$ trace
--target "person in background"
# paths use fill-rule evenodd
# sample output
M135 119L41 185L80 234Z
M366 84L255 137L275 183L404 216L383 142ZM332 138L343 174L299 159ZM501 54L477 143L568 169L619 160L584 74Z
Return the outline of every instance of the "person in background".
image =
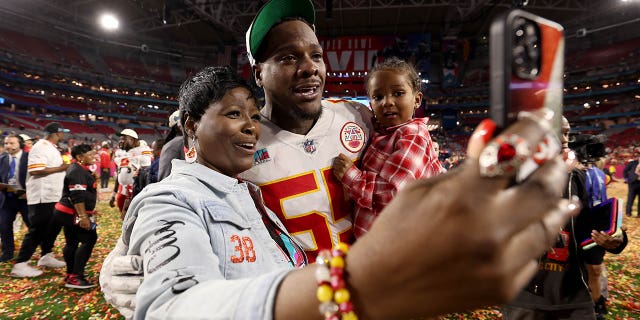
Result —
M23 151L25 152L29 152L34 143L33 138L32 138L26 134L20 134L19 136L23 139L24 143L24 146Z
M0 257L0 262L5 262L13 259L15 247L14 240L14 222L19 211L25 224L29 227L28 210L25 188L26 188L26 183L28 156L28 152L23 150L24 144L20 135L10 134L4 138L4 147L6 152L0 154L0 237L2 245L2 254Z
M117 172L117 178L113 193L109 203L110 207L116 207L116 202L123 218L133 194L134 178L137 174L138 170L142 168L147 168L151 163L152 151L146 146L142 146L138 137L138 133L131 129L124 129L118 135L120 138L119 145L122 150L127 152L123 155L115 159L116 163L118 167Z
M168 123L170 130L165 138L160 155L158 166L158 174L157 181L160 181L170 174L171 170L171 160L176 159L185 160L184 152L184 148L182 132L180 121L180 114L178 109L170 115Z
M110 141L103 141L101 144L101 148L99 152L98 151L100 162L99 160L100 170L100 185L101 191L108 190L108 184L111 174L110 169L111 171L111 158Z
M628 185L628 193L626 205L626 217L640 217L640 158L636 157L627 163L624 169L623 174L625 183ZM633 216L632 211L634 201L635 203L637 198L638 203L636 214Z
M616 177L616 160L611 158L607 155L607 160L601 167L603 168L601 168L607 176L607 185L614 181L623 181Z
M354 233L357 238L363 236L369 229L380 212L407 183L416 179L432 177L444 172L432 143L428 128L428 118L413 118L416 109L420 107L422 99L420 80L416 71L409 63L393 57L373 67L367 78L366 87L374 117L374 124L377 128L364 154L360 168L356 167L348 156L342 153L333 161L333 172L337 179L341 181L349 197L355 201L354 220Z
M573 137L568 146L575 152L577 159L584 165L581 169L585 175L585 183L588 208L583 214L586 215L603 215L602 210L610 211L608 206L602 207L608 199L606 187L606 173L602 170L606 153L604 144L606 137L602 135L595 135L581 134ZM602 245L597 241L600 237L605 243L616 242L619 244L626 235L623 227L623 233L615 236L610 236L605 231L590 230L593 238L598 245L589 249L588 258L586 259L586 266L588 274L588 283L596 314L596 319L600 320L605 319L605 315L608 313L606 305L606 299L604 295L603 276L606 281L605 273L604 258L607 247L606 245ZM615 250L617 246L613 246L613 248L608 248Z
M96 286L85 278L85 267L91 255L97 239L96 220L97 213L95 209L97 198L97 188L95 176L90 171L88 167L94 164L96 151L88 144L81 144L73 147L71 151L74 161L67 170L64 180L63 194L59 202L55 204L54 218L63 228L66 243L63 252L66 265L65 288L87 289Z
M60 148L60 151L62 155L63 163L66 164L71 164L72 157L71 154L71 148L65 146L65 147Z
M434 140L432 140L432 144L435 154L439 156L440 152L440 146L438 142Z
M41 275L42 271L27 265L38 245L41 247L41 257L36 265L45 267L58 268L64 267L65 263L55 258L52 251L56 238L61 229L60 225L52 219L54 207L62 195L65 172L69 165L64 163L57 145L69 131L56 122L51 122L45 126L46 138L38 140L33 146L28 158L28 174L26 180L26 190L30 225L28 233L24 237L20 251L10 274L14 277L35 277Z
M569 139L570 125L568 120L563 116L562 121L562 142L563 152L571 163L567 168L568 184L563 181L564 193L563 197L580 199L582 209L579 215L570 219L556 236L555 244L543 255L539 257L537 261L538 265L537 272L516 298L503 307L503 320L527 320L538 319L561 320L596 320L596 313L589 286L589 274L587 270L587 265L601 265L605 250L612 253L619 253L626 247L627 238L623 231L623 237L613 240L616 244L600 249L582 250L577 234L589 234L593 227L586 219L589 213L589 197L586 184L586 174L574 153L569 147ZM594 231L590 234L597 244L600 234Z
M152 143L151 147L153 155L153 159L148 169L149 175L149 183L154 183L158 181L159 163L161 155L161 151L164 145L165 139L157 139Z

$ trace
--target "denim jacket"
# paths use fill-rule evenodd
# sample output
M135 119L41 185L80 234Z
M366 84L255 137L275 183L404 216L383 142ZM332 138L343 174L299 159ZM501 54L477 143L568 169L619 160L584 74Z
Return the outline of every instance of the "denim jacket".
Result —
M191 164L175 159L172 163L172 173L162 181L148 186L133 199L123 225L123 239L129 246L128 255L142 255L144 266L144 280L137 293L135 318L158 319L272 319L276 290L286 274L293 269L288 256L271 237L248 189L256 186L224 175L196 163ZM281 230L286 230L274 213L267 209L268 216ZM285 231L284 236L292 239Z

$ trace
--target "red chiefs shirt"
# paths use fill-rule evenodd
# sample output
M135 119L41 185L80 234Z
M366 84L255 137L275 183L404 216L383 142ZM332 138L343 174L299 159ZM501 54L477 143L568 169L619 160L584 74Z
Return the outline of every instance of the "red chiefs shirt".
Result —
M108 149L103 148L99 151L100 161L100 168L110 168L111 161L111 157L110 153Z

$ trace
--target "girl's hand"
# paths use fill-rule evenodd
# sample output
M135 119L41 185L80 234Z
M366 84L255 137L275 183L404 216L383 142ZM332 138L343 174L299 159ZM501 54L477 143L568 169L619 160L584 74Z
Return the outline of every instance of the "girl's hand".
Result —
M333 172L335 177L341 182L342 178L347 171L352 165L353 167L353 163L351 159L342 153L337 156L339 157L334 158L333 165Z

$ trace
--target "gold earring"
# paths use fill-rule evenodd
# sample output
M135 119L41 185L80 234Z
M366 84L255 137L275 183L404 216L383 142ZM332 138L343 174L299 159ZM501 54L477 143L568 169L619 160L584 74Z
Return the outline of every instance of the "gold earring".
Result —
M195 137L196 136L192 137L192 143L190 147L186 153L185 154L185 161L188 163L194 163L197 158L197 153L195 147Z

